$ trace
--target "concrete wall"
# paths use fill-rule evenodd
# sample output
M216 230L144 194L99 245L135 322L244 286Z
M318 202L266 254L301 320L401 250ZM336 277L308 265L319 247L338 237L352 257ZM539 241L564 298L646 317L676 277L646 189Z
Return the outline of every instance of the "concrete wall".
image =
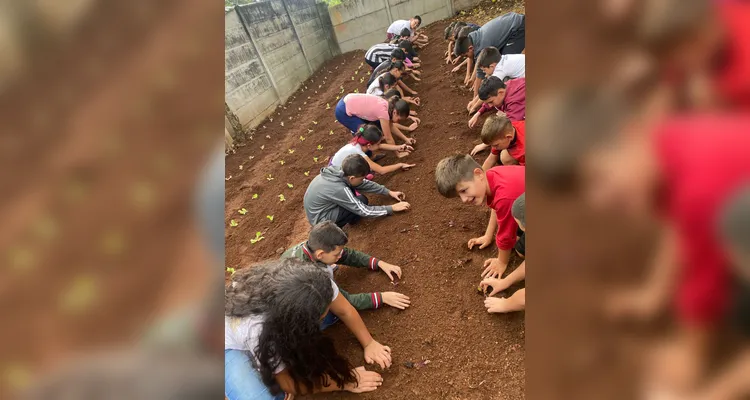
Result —
M358 49L366 50L374 44L385 41L386 30L393 21L401 19L408 19L416 15L421 15L423 27L433 22L450 17L459 11L473 7L478 4L481 0L344 0L343 4L329 8L330 17L339 46L342 52L346 52Z
M318 4L313 0L270 0L237 7L225 14L225 99L229 112L235 115L245 129L254 128L280 104L284 102L299 86L306 79L327 60L340 53L324 4Z
M244 129L254 128L280 104L284 102L302 83L329 59L340 53L360 49L366 50L374 44L384 41L387 27L395 20L408 19L415 15L421 15L423 26L448 17L464 9L474 7L481 0L344 0L343 4L330 8L324 3L318 3L314 0L266 0L234 8L225 14L225 98L228 116L237 119Z

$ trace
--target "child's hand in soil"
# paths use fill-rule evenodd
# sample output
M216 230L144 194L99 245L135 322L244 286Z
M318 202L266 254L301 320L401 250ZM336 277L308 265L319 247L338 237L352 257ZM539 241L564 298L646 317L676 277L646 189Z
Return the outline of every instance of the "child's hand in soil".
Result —
M484 304L487 309L488 313L503 313L508 311L508 300L504 298L492 297L487 297L484 302Z
M379 373L372 371L367 371L363 365L352 370L357 379L357 383L346 383L344 386L344 391L355 393L361 393L373 391L382 385L383 379Z
M404 201L397 203L392 206L392 210L395 212L405 211L406 210L410 209L410 204L407 202L402 202Z
M479 249L483 249L490 245L493 241L493 237L491 236L480 236L482 237L471 238L468 242L468 247L470 250L475 246L479 245Z
M643 321L654 318L658 312L662 309L663 304L660 300L657 293L652 290L642 289L633 289L626 291L622 291L615 293L606 299L605 306L607 314L614 319L621 319L632 318Z
M411 145L415 145L417 141L415 138L407 138L406 140L407 144Z
M364 349L364 359L368 364L377 363L381 368L385 369L391 366L392 361L391 356L391 349L387 346L381 344L375 340L372 340Z
M461 57L457 57L453 59L451 63L454 65L458 62L459 59L461 59ZM456 70L455 68L453 72L456 72L457 71L457 67Z
M388 195L396 200L401 201L405 200L405 195L403 192L395 191L389 191Z
M410 116L411 119L418 124L422 123L421 122L421 118L420 120L416 115L416 113Z
M407 170L415 166L416 166L416 164L398 163L399 167L403 170Z
M407 144L400 145L397 151L400 152L410 153L415 150L414 149L413 147Z
M381 260L378 264L380 269L389 277L391 281L393 281L397 276L400 280L402 271L399 266L388 263Z
M453 73L455 73L459 71L461 67L461 65L455 67L450 71ZM456 59L455 61L454 59L453 64L455 64Z
M410 306L410 301L409 297L403 294L395 292L382 292L381 295L384 303L392 307L402 310Z
M420 123L414 122L412 124L407 127L407 129L411 132L418 128L419 124Z
M489 146L483 143L476 145L472 150L470 154L472 156L474 156L480 152L488 148Z
M479 117L480 116L479 113L477 113L473 116L471 117L468 123L469 128L473 128L478 123Z
M500 262L498 258L486 259L484 264L485 268L481 276L486 279L487 278L495 278L500 277L507 267L507 265Z
M491 286L493 290L486 296L493 296L498 293L506 289L511 285L506 279L490 278L486 278L480 282L480 286L484 292L488 288L486 287Z

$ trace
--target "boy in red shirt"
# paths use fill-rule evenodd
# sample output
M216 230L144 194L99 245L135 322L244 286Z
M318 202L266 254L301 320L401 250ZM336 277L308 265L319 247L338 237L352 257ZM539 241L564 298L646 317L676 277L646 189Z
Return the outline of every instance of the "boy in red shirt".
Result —
M511 122L507 116L499 114L497 115L492 115L485 120L480 137L483 143L476 146L472 151L471 156L488 147L492 148L490 154L484 162L482 168L487 170L497 165L525 165L525 121L517 121Z
M525 192L525 166L506 166L493 168L485 172L477 162L469 155L455 155L443 159L438 163L435 174L437 187L440 194L448 198L459 197L464 204L472 204L476 206L486 205L492 209L491 216L484 236L470 239L468 243L469 250L477 245L481 249L490 245L494 235L498 250L498 257L485 260L485 268L481 276L485 278L491 278L500 277L504 272L515 244L519 227L511 212L513 203L519 196Z
M478 98L483 104L469 121L468 125L471 129L478 123L481 115L489 111L501 111L512 121L518 121L525 120L525 78L512 79L504 82L498 77L492 76L483 80L478 91Z
M644 129L627 131L582 154L583 187L590 204L610 207L618 212L628 212L635 216L664 219L665 227L653 264L651 278L644 287L616 297L609 305L610 311L617 315L631 314L643 318L655 316L672 298L679 323L675 345L655 367L657 371L654 376L668 371L672 375L661 384L684 390L703 375L708 348L717 327L725 315L731 291L727 258L715 230L716 219L723 205L735 190L750 179L750 117L727 114L700 114L672 117L652 133L643 133ZM675 365L680 367L675 375Z

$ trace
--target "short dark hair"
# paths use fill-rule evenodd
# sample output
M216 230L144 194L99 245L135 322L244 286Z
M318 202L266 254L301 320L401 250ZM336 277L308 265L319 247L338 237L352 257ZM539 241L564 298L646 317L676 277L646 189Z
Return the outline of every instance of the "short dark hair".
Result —
M444 30L444 39L447 40L451 37L451 35L453 28L457 23L457 21L453 21L455 22L451 22Z
M396 48L391 52L391 56L392 60L394 58L401 61L405 60L406 56L405 52L400 48Z
M499 78L495 76L491 76L484 79L481 84L478 90L478 96L480 100L484 101L493 96L497 95L499 89L505 89L506 87L505 83Z
M454 155L442 159L437 165L435 173L436 185L439 193L445 197L457 197L456 186L460 182L473 180L474 170L482 167L469 155Z
M403 28L399 35L399 36L403 37L407 37L411 36L411 31L407 28Z
M498 49L490 46L484 49L479 53L477 61L477 65L482 68L488 68L491 64L500 62L501 55Z
M475 30L470 27L466 26L461 28L456 37L454 48L454 55L457 56L464 55L469 51L469 47L474 44L468 34Z
M348 242L348 238L345 232L332 221L323 221L313 226L309 234L307 244L309 249L313 252L318 250L322 250L327 253L333 251L339 246L345 246Z
M385 85L392 86L396 84L398 80L396 77L389 72L386 72L382 74L376 79L378 83L378 87L379 87L381 91L385 91Z
M394 68L399 70L402 71L405 69L405 65L403 61L398 60L396 61L392 61L388 67L387 70L389 71Z
M416 56L416 52L411 42L407 40L403 40L399 42L398 46L404 50L407 55L411 58L415 57Z
M511 212L514 218L518 220L524 228L526 227L525 216L525 192L521 195L513 202Z
M422 18L418 15L416 15L412 18L418 20L417 28L418 27L420 26L422 22Z
M351 154L344 159L341 165L341 168L345 176L362 177L368 175L371 171L370 167L367 161L359 154Z

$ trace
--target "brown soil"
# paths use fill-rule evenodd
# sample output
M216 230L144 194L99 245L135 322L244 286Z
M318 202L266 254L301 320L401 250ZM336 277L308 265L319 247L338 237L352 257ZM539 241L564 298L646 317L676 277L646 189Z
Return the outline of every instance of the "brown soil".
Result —
M489 209L463 205L459 200L442 198L435 190L433 172L438 161L447 155L468 152L478 141L478 129L468 130L465 106L470 99L470 92L459 87L462 76L452 73L442 59L446 46L442 39L443 29L452 20L442 20L425 27L431 43L419 53L423 63L422 83L406 82L419 93L423 105L417 109L423 124L412 134L418 140L416 151L405 160L418 164L412 170L377 178L378 182L394 190L404 191L413 208L408 212L377 220L365 220L348 229L351 246L403 267L403 279L395 289L411 297L412 307L404 311L388 308L360 313L372 334L380 342L392 347L394 365L383 373L384 385L371 394L336 393L325 398L390 399L523 399L525 379L524 313L489 315L484 308L482 296L476 292L484 259L492 257L496 250L469 251L466 246L467 239L483 234L489 215ZM369 68L363 62L363 51L355 51L332 59L310 78L292 98L257 129L226 161L226 220L226 266L237 268L279 255L282 250L305 239L309 229L302 203L305 188L327 161L351 136L334 118L336 96L366 89L359 79L369 77ZM385 275L341 268L336 278L340 286L353 293L394 290ZM361 348L342 323L327 330L354 365L364 365ZM488 1L460 18L481 24L510 9ZM407 369L403 363L429 360L425 368ZM389 199L373 196L370 201L377 204L392 203ZM254 244L250 242L259 230L265 238ZM384 163L396 162L394 155L388 155ZM509 272L521 261L514 257ZM244 206L248 211L245 216L237 212ZM230 228L230 220L234 220L240 225ZM278 194L284 194L285 202L279 202Z

